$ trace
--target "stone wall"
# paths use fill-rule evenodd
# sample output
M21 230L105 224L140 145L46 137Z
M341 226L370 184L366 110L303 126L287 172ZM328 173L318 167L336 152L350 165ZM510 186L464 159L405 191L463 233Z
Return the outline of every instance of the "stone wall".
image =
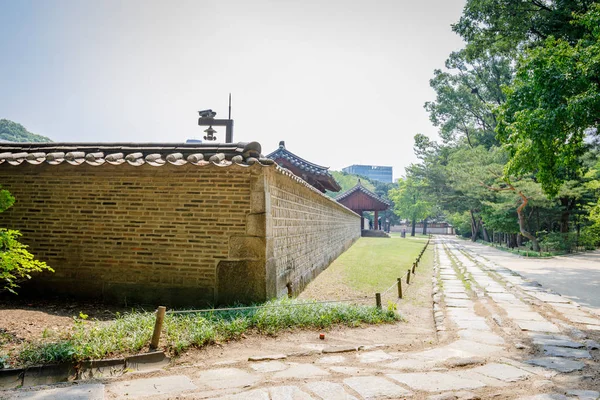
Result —
M22 240L39 259L47 262L56 272L39 275L21 289L23 293L59 294L100 299L112 303L166 305L230 304L234 302L256 302L288 294L288 287L296 294L311 280L360 236L360 217L277 166L205 165L117 165L23 164L14 166L4 163L0 165L0 184L18 199L13 207L0 215L0 226L22 230Z
M288 294L288 290L295 294L301 293L303 288L361 236L360 219L358 215L285 171L272 168L266 171L267 215L267 264L274 272L271 289L280 297Z

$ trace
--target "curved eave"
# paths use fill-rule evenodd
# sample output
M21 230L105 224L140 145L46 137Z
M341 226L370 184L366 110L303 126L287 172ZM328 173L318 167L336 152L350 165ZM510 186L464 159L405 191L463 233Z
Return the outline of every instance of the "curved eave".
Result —
M326 172L329 170L329 167L322 166L311 162L304 159L284 148L280 148L267 155L266 157L274 160L278 157L282 157L282 154L286 154L290 157L294 158L298 161L316 169L322 170Z

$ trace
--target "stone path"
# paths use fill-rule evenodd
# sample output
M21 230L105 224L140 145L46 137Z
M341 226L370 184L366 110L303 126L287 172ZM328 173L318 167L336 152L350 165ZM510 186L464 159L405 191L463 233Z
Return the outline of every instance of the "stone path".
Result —
M266 400L337 399L487 399L600 399L599 344L590 338L599 336L600 317L577 305L466 249L458 241L438 238L435 242L435 275L432 279L433 291L433 315L439 340L439 345L420 351L394 351L382 346L328 348L311 346L299 350L313 356L297 357L259 354L256 361L226 363L208 369L204 366L185 366L168 369L153 377L130 376L124 380L60 387L47 390L5 392L10 398L117 399L262 399Z

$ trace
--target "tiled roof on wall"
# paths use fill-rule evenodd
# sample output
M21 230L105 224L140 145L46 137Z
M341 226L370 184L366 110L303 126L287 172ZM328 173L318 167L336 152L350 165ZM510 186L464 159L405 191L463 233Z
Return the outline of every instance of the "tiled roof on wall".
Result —
M79 165L85 163L96 166L104 164L120 165L125 163L136 166L147 164L154 166L160 166L169 163L175 165L181 165L189 163L196 165L206 165L212 163L224 166L234 164L250 165L258 163L265 165L273 165L273 160L261 156L261 146L257 141L248 143L212 143L208 144L166 143L0 143L0 164L6 162L12 165L18 165L23 163L36 164L60 164L64 162L74 165Z

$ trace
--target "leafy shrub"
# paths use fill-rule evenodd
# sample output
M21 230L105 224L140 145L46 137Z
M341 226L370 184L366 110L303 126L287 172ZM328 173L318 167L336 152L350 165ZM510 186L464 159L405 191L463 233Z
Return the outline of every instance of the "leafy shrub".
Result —
M19 231L14 230L0 229L0 280L1 284L0 291L7 290L15 294L20 282L31 279L31 273L46 270L53 272L55 271L45 264L47 263L35 259L33 255L26 250L28 246L24 245L16 239L22 235Z
M35 272L40 272L44 270L54 272L54 270L41 261L35 259L33 255L26 249L29 247L21 243L17 240L21 235L20 231L0 228L0 292L7 290L8 291L16 294L15 289L19 287L19 283L31 278L31 274ZM0 190L0 213L11 207L15 201L14 197L6 190Z
M599 246L600 246L600 224L594 224L596 225L589 226L582 229L580 235L579 240L579 244L587 250L593 250Z
M544 236L544 237L540 242L541 247L551 251L571 252L571 251L577 244L577 237L575 233L568 233L550 232Z

